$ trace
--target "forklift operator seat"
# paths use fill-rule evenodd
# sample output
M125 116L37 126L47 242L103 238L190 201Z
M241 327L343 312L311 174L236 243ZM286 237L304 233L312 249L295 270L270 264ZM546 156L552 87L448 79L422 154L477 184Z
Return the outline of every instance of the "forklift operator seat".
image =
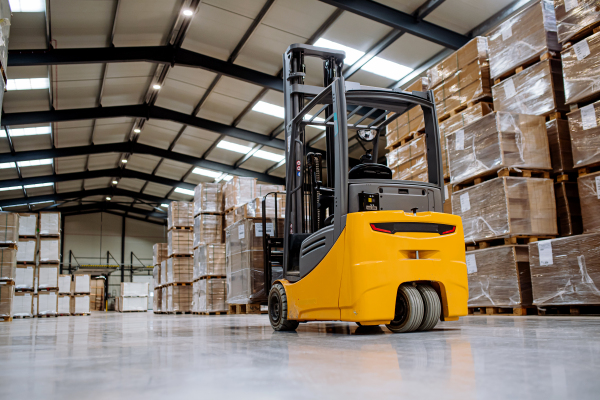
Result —
M392 172L390 168L384 165L375 163L364 163L354 166L349 172L349 179L392 179Z

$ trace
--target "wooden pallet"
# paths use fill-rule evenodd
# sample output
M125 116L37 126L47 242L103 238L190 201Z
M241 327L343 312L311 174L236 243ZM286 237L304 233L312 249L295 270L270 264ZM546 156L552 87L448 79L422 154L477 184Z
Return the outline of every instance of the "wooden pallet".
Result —
M149 310L121 310L118 312L125 313L135 313L142 312L146 312Z
M554 58L552 52L546 51L539 55L540 56L535 56L531 58L517 67L513 70L506 72L495 79L494 80L494 86L500 83L504 80L523 71L525 69L540 61L544 61L549 59Z
M466 251L471 251L475 250L501 246L508 245L524 245L535 242L545 239L553 239L557 236L549 235L516 235L508 237L477 241L477 243L473 244L466 244Z
M40 318L51 318L59 316L56 314L51 315L45 314L47 315L38 315L35 317Z
M562 172L555 176L555 183L568 182L576 182L577 180L577 174L572 172Z
M15 288L15 293L33 293L34 291L34 289L32 288Z
M72 316L90 316L91 313L76 313L74 314L69 314Z
M17 244L13 243L0 243L0 248L5 248L17 250L18 246ZM20 262L19 262L19 264L25 264Z
M227 311L214 311L210 312L192 312L192 314L197 315L205 315L203 316L210 315L227 315L230 313Z
M261 304L229 304L229 309L228 314L240 315L251 314L265 314L269 311L261 311Z
M13 318L14 317L0 317L0 322L12 322Z
M60 261L39 261L38 264L41 265L55 265L60 263Z
M181 226L183 227L175 226L177 227L172 227L168 229L171 230L188 230L193 231L193 227L187 226Z
M173 254L168 257L170 258L186 258L193 257L193 254Z
M480 103L486 103L493 106L492 99L491 95L483 95L483 96L476 98L466 102L451 110L438 117L438 122L441 122L460 113L466 109Z
M453 186L453 192L461 190L465 188L477 185L486 181L500 177L514 176L517 177L529 177L550 178L550 170L545 170L518 168L519 169L505 167L497 171L488 171L479 175L479 176L469 178L469 179Z
M195 280L197 281L202 280L219 279L225 279L227 278L226 275L210 275L206 276L202 276Z
M516 316L537 315L537 307L533 306L524 306L506 307L503 306L499 307L468 307L468 315L485 315L489 316L493 315Z
M546 316L557 315L569 315L573 316L582 315L600 315L600 305L566 305L562 306L538 306L538 315Z
M172 282L174 283L169 283L164 286L192 286L193 284L193 282Z
M15 319L20 319L33 318L33 316L28 316L21 315L17 316L13 316L12 318Z
M56 292L58 295L58 288L38 288L38 293L41 292Z
M37 239L37 236L33 235L19 235L19 239Z
M62 314L57 314L57 316L71 316L71 314L69 313L60 313Z
M600 32L600 21L598 21L589 26L577 33L573 36L566 42L562 46L562 50L565 50L571 47L575 43L580 41L585 38L594 34Z
M169 311L164 313L172 315L183 314L190 314L193 312L189 311Z
M578 175L579 177L594 173L600 171L600 162L599 162L583 167L577 168Z

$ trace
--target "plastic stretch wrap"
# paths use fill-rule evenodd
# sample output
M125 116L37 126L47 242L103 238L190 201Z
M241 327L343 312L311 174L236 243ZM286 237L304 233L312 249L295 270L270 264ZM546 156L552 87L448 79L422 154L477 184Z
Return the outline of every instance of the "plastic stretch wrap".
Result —
M34 290L34 275L35 268L31 265L25 265L17 264L16 268L15 289L23 289Z
M438 86L455 75L459 71L476 60L483 61L487 61L488 57L488 45L486 37L478 36L471 40L461 48L433 67L427 70L427 76L430 88L434 88Z
M585 175L578 178L578 188L581 210L581 214L585 216L583 219L583 233L591 233L600 232L600 172L597 173Z
M162 308L162 292L163 292L162 288L155 288L154 290L153 303L153 312L159 312L163 311Z
M71 293L75 294L80 293L86 294L90 292L90 275L74 275L71 284Z
M149 284L140 282L121 282L121 297L148 297L149 293Z
M570 110L565 104L564 92L561 63L559 60L551 59L536 63L532 66L492 87L494 110L521 114L536 115L545 115L554 111L566 111Z
M71 300L71 296L69 295L60 295L59 293L57 301L57 313L60 315L68 315L71 313L70 308Z
M121 296L119 300L120 311L147 311L148 307L148 296L142 297L125 297Z
M167 287L163 287L161 291L162 291L161 300L161 308L160 308L162 312L166 312L169 311L168 304L169 306L169 300L168 302L169 295L169 291L168 293Z
M227 286L227 303L232 304L246 304L260 302L266 300L266 295L264 291L264 271L262 222L257 219L247 219L236 222L226 229L226 264ZM283 232L283 221L279 220L278 231ZM272 228L273 220L269 220ZM266 230L270 230L269 225Z
M161 278L160 265L155 265L153 268L153 286L156 287L161 285Z
M18 214L14 213L0 211L0 244L17 244L19 241L18 234L19 236L19 218Z
M193 202L174 201L169 203L168 212L168 229L176 227L193 227L193 210L194 206Z
M600 304L600 291L598 287L600 283L600 233L594 233L541 241L529 244L530 264L533 294L533 304L540 306L549 305Z
M193 281L193 267L194 257L176 257L174 258L169 258L167 261L167 283L187 283Z
M243 219L250 218L262 218L262 198L259 197L239 207L233 209L234 218L234 222L237 222ZM273 194L266 199L266 218L274 218L278 211L278 217L285 217L285 194L279 194L276 202Z
M192 230L184 229L186 230L176 229L168 231L168 256L170 257L174 255L193 255L193 234Z
M532 5L501 24L489 33L488 37L489 57L491 77L493 80L538 57L545 52L561 51L561 47L558 43L556 29L556 22L552 0L543 0Z
M168 257L168 243L157 243L153 245L153 265L159 265L163 262L162 261L167 259Z
M60 294L70 294L71 290L71 286L72 276L63 274L58 276L58 290Z
M230 181L226 182L223 189L224 195L224 209L228 210L234 207L242 205L255 198L256 196L256 178L242 177L234 176Z
M61 217L61 212L40 212L40 236L49 235L53 236L60 235Z
M573 159L568 121L555 119L547 122L546 127L548 137L552 169L555 174L573 172Z
M574 167L577 168L593 164L600 162L600 128L598 124L600 113L600 102L597 102L576 110L568 114L568 120L570 133L573 162Z
M28 292L15 292L13 299L13 316L28 317L33 317L33 294Z
M225 219L224 217L225 223L224 228L226 228L232 225L235 221L235 209L233 209L225 213Z
M188 285L186 286L167 286L167 308L169 312L192 312L193 286Z
M38 213L19 213L19 236L37 236L37 229Z
M583 233L582 217L579 199L577 184L573 182L561 182L555 184L556 204L558 220L558 228L560 236L566 236L577 235Z
M223 212L223 195L222 191L223 185L222 183L199 183L194 190L194 216L204 212L210 212L219 213Z
M205 214L201 214L194 217L193 246L195 248L203 244L215 244L222 243L223 229L223 215Z
M428 181L427 166L427 160L425 136L423 135L389 152L386 156L388 159L388 165L392 169L393 179L402 180Z
M227 292L227 286L226 279L222 278L213 278L211 279L204 279L194 282L194 284L197 289L197 296L195 296L195 302L197 302L197 312L220 312L227 311L228 307L226 302Z
M451 197L452 191L452 185L450 184L445 184L444 187L444 195L443 212L448 214L452 214L452 195Z
M531 278L529 268L528 245L510 245L466 252L468 274L469 298L468 307L485 307L492 306L496 307L526 305L532 304Z
M9 282L0 282L0 317L13 317L13 307L14 291L15 287Z
M6 72L7 66L7 62L9 43L11 20L11 12L8 0L1 0L0 3L0 62Z
M20 238L18 243L17 260L19 262L26 262L33 263L36 261L37 245L37 238L30 239Z
M446 136L449 167L451 182L455 184L502 169L503 167L514 168L551 169L548 140L544 117L517 114L494 112L465 127Z
M584 39L565 50L561 54L563 69L563 73L565 96L566 104L571 104L586 101L595 98L600 91L600 32Z
M167 270L167 260L163 260L161 263L160 270L160 274L161 278L160 279L161 285L166 285L164 284L168 283Z
M452 194L452 213L462 218L465 238L466 243L517 235L548 236L557 234L557 222L553 180L549 179L514 177L499 177L456 192Z
M60 262L60 238L45 238L41 237L39 241L40 245L39 250L39 262Z
M213 244L211 245L202 245L195 250L194 259L194 266L193 279L195 280L201 277L208 276L226 276L226 261L225 252L226 248L225 244Z
M263 197L269 193L276 192L285 192L285 186L281 185L263 184L257 184L256 186L256 190L255 197L260 198L262 201L262 197Z
M56 315L58 310L58 295L56 291L50 291L46 292L38 292L37 297L37 315L41 316L44 315Z
M597 22L600 21L600 10L597 0L554 0L554 7L557 25L558 39L559 43L563 43Z
M37 283L38 289L58 289L58 284L59 264L40 264L37 268L36 277L37 275Z
M14 281L16 279L17 253L17 249L0 248L0 280L10 280Z
M70 307L70 314L90 314L90 296L86 295L79 295L77 296L71 296Z

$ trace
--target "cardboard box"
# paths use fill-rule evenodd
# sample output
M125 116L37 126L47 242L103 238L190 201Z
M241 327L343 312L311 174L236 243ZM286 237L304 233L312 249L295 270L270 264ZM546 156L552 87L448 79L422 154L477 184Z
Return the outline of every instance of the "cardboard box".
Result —
M36 269L37 285L39 289L58 289L59 264L40 264Z
M149 284L140 282L121 282L121 297L148 297L149 293Z
M468 187L452 194L452 213L462 218L465 238L465 243L469 243L518 235L545 236L558 235L556 210L553 180L538 178L508 177L499 177L474 186Z
M0 280L9 280L14 281L16 278L17 270L16 272L17 260L17 250L8 248L0 248Z
M153 268L153 286L156 287L161 285L161 272L160 270L161 266L159 265L155 265Z
M193 279L195 280L207 276L226 276L226 253L225 244L212 244L210 245L202 245L195 250L194 259L194 264Z
M71 295L64 294L60 294L58 295L57 304L57 313L60 315L69 315L71 312Z
M0 244L18 244L19 240L18 236L19 228L19 219L18 214L8 212L0 211Z
M35 263L36 259L37 247L37 239L33 238L30 239L20 238L18 239L17 262L23 263L27 262L28 263ZM0 218L2 217L0 213Z
M444 195L443 212L448 214L452 214L452 185L448 183L444 185Z
M161 285L166 285L164 284L168 283L167 269L167 260L163 260L160 267Z
M70 307L70 312L72 315L77 314L90 314L90 300L89 295L75 295L71 296Z
M566 104L572 104L595 99L600 91L599 81L600 69L600 32L583 39L561 53L563 68L563 73L565 96Z
M228 306L226 301L227 297L227 286L226 279L222 278L213 278L211 279L201 279L194 282L194 311L199 312L224 312L228 310Z
M557 24L558 42L563 43L600 21L600 14L598 8L598 4L596 0L578 0L576 1L554 0L554 8Z
M168 229L171 229L175 227L193 227L193 216L194 206L193 202L173 201L169 203L168 212Z
M17 264L16 268L15 289L25 290L34 290L35 267L32 265Z
M422 135L389 152L386 156L388 160L388 164L392 169L392 179L403 180L428 181L427 160L425 137L426 136Z
M226 182L223 189L224 195L224 210L227 211L233 208L244 204L256 197L256 178L242 177L234 176L230 181Z
M213 213L223 213L223 183L206 183L204 182L197 185L194 190L194 216L199 214L208 212Z
M448 160L451 182L455 184L495 172L503 168L512 168L551 169L548 140L544 117L498 112L493 112L465 127L447 135L447 144Z
M168 312L169 310L168 306L169 304L168 297L169 299L169 293L166 286L162 288L161 303L161 311L164 312Z
M120 307L119 311L121 312L126 311L124 312L131 311L148 311L148 296L142 297L123 297L122 295L119 299L119 307Z
M60 262L60 238L47 238L41 237L39 241L39 262Z
M568 173L573 171L573 157L568 122L564 120L555 119L547 122L546 127L548 137L551 161L553 172L556 174Z
M582 216L580 205L577 183L571 182L561 182L555 184L556 203L558 220L559 236L566 236L577 235L583 233Z
M461 48L433 67L427 70L428 83L430 88L435 88L442 84L468 65L477 60L484 62L488 60L488 45L486 37L479 36L474 38Z
M200 214L194 217L193 246L195 248L203 244L223 243L223 215L217 214Z
M600 128L598 124L600 113L600 101L589 105L571 112L567 115L570 133L573 161L574 168L579 168L600 162ZM586 119L582 119L582 113L585 118Z
M153 245L153 265L159 265L163 262L162 261L167 259L168 257L168 243L157 243Z
M70 294L71 292L71 288L72 276L67 274L62 274L58 276L58 290L59 294Z
M485 249L466 252L468 275L469 296L468 307L505 307L526 306L532 304L531 276L529 269L528 245L507 245L509 246L492 247Z
M193 264L194 260L193 257L177 257L173 258L169 258L167 261L167 283L188 283L193 281Z
M41 236L56 236L60 235L61 221L61 212L40 212L39 214L40 228L39 232Z
M551 0L544 0L533 4L493 29L488 35L488 42L491 79L493 80L532 60L539 59L540 55L546 52L557 52L561 50L557 37L556 28L556 21Z
M29 292L15 292L13 299L13 317L33 317L33 293Z
M167 286L167 308L169 312L192 312L193 290L193 285L187 285L185 286Z
M578 191L580 200L581 214L585 216L583 219L583 233L593 233L600 232L600 172L599 172L579 177L577 181L578 185Z
M262 218L262 197L258 197L243 205L233 209L234 221L235 222L248 218ZM285 194L277 195L277 202L272 194L266 200L266 214L267 218L274 218L277 212L278 217L285 216Z
M265 184L257 184L256 187L256 191L255 195L256 197L261 199L268 194L274 192L285 193L285 186L283 185ZM274 195L272 195L268 197L272 197Z
M0 317L13 317L13 302L15 290L14 289L14 285L10 282L0 281Z
M162 298L163 288L155 288L154 290L153 303L153 312L162 312Z
M85 274L83 275L74 275L71 284L71 294L90 294L90 275Z
M19 236L37 236L38 218L38 213L19 213Z
M193 255L193 234L192 230L186 229L172 229L168 231L168 256L170 257L174 255Z
M540 306L584 304L589 305L600 304L600 297L598 287L600 283L600 233L594 233L540 241L529 244L530 265L532 281L533 297L533 304Z
M58 311L58 295L57 291L43 291L37 293L37 316L50 315L56 315Z

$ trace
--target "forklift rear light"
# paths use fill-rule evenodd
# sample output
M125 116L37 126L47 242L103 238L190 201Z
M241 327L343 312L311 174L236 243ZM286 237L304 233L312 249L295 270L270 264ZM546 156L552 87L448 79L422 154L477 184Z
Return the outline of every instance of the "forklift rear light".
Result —
M393 233L390 230L382 229L375 226L376 225L372 223L371 225L370 223L371 228L375 231L386 233Z
M397 223L370 223L371 229L378 232L393 234L400 232L410 232L437 233L440 235L448 235L456 232L456 226L445 224L430 223L410 222L399 222Z
M445 231L441 233L441 235L445 235L447 234L454 233L456 230L456 226L454 226L449 230Z

